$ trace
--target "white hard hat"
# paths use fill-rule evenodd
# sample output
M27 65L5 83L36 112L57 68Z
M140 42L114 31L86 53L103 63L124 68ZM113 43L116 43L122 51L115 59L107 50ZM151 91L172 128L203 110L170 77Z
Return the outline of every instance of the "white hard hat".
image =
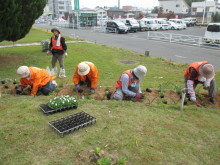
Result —
M30 71L27 66L20 66L17 70L17 74L22 78L28 77L30 75Z
M78 66L78 74L82 76L84 76L88 74L90 70L90 66L85 62L81 62Z
M142 79L146 74L147 72L147 68L145 66L141 65L139 65L139 66L133 69L133 73L134 73L137 78L138 76L138 79Z

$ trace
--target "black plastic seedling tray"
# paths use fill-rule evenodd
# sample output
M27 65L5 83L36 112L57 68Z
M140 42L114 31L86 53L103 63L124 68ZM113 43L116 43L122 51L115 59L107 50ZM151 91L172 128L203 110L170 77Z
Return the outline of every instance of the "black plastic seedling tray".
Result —
M67 110L75 109L78 107L75 105L70 107L66 107L58 109L52 109L46 104L42 104L38 106L40 107L40 108L43 112L44 113L48 115L51 114L64 111Z
M85 127L93 124L96 123L96 118L88 114L83 111L77 113L64 117L63 117L59 119L48 122L51 127L63 137L64 135L68 134Z

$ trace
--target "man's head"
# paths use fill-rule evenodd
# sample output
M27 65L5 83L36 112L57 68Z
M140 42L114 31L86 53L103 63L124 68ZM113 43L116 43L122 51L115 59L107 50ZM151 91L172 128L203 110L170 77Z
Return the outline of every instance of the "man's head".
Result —
M26 66L20 66L17 70L17 74L22 78L26 78L30 76L30 71L28 67Z
M56 28L53 28L52 27L51 32L54 33L54 35L59 35L60 33L60 32L59 28L55 27Z
M141 65L139 65L139 66L133 69L133 73L138 79L142 79L146 74L147 72L147 68L145 66Z
M203 64L205 65L201 65L199 69L199 74L207 79L210 79L214 77L215 75L214 68L212 64Z
M82 76L84 76L88 74L90 70L90 66L85 62L81 62L78 66L78 74Z

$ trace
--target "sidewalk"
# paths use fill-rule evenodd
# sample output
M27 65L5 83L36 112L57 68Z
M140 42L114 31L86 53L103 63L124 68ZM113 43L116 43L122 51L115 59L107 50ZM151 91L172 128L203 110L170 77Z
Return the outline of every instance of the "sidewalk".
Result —
M41 45L41 43L39 42L36 42L32 43L25 43L15 44L3 45L1 46L0 44L0 48L15 47L26 46ZM79 43L84 42L88 43L88 41L66 41L66 43Z

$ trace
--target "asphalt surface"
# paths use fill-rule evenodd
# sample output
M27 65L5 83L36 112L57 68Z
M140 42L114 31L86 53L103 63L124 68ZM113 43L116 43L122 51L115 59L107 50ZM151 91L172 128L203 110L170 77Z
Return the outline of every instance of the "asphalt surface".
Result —
M94 42L98 44L108 45L111 46L118 47L126 49L142 54L146 51L150 51L150 56L159 57L179 63L192 63L196 61L208 61L213 64L216 70L220 70L220 49L207 48L191 46L192 45L186 45L161 41L151 40L147 40L147 32L142 32L123 34L96 32L90 29L84 30L76 30L65 28L61 28L61 33L65 35L70 36L81 38L86 40L90 42ZM175 33L187 35L204 36L206 28L204 27L191 27L184 30L179 30L159 31L157 32L170 33ZM34 27L51 30L50 29L53 27L43 24L35 24Z

